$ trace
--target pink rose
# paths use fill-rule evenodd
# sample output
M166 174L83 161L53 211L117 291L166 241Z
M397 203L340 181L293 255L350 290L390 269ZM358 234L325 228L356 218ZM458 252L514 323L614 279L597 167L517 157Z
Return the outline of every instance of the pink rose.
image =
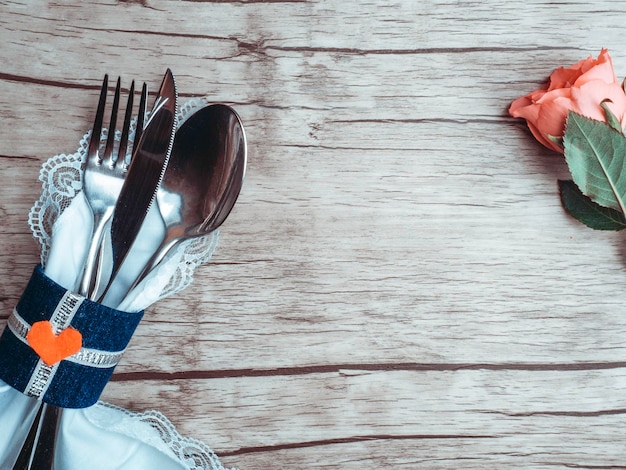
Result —
M609 100L608 107L621 123L622 128L626 127L626 95L621 85L617 80L609 53L603 48L596 60L590 57L579 62L568 68L561 67L553 71L546 86L514 101L508 110L511 116L526 119L529 128L537 140L545 146L563 154L563 149L549 137L561 138L564 133L565 123L569 110L589 118L606 122L605 114L600 105L603 101Z

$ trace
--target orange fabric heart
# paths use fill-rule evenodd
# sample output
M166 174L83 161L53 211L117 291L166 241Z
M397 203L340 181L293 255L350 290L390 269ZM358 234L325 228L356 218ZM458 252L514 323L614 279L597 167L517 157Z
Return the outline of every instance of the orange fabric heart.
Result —
M30 329L26 337L28 342L32 348L47 365L51 366L76 353L82 348L82 336L79 331L71 327L64 330L58 335L55 335L52 328L52 324L48 321L41 321L33 324Z

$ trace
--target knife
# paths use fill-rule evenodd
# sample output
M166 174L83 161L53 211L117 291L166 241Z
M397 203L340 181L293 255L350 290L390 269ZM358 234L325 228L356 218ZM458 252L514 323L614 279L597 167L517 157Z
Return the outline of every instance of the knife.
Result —
M155 197L168 163L175 135L177 104L176 84L171 70L167 69L147 123L133 152L132 159L115 207L111 224L112 269L110 279L97 301L101 302L112 284L132 246Z

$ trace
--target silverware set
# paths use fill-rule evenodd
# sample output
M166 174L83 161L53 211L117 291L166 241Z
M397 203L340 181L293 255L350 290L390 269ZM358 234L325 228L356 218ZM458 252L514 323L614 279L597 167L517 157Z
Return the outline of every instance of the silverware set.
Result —
M93 217L91 241L87 250L82 273L76 281L75 292L105 305L116 308L140 287L142 282L171 257L179 245L188 239L205 235L218 228L231 212L242 187L247 161L247 147L244 129L238 116L231 107L220 104L208 105L195 112L176 130L177 94L173 73L168 69L146 122L147 86L143 85L137 114L135 136L131 145L130 139L135 89L134 82L130 86L117 150L115 145L120 95L120 78L116 84L106 142L101 152L101 139L108 89L108 76L104 78L83 171L83 192ZM13 470L32 469L45 470L54 468L54 448L63 409L42 403L14 465ZM126 285L119 281L117 289L111 289L139 233L147 213L155 200L165 227L165 233L148 261L136 270L139 274Z

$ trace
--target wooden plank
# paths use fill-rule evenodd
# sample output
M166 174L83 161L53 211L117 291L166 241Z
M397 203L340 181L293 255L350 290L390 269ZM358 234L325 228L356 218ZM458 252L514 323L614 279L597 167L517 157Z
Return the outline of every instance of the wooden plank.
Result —
M622 397L626 384L625 368L600 370L500 370L474 369L412 371L400 370L372 371L349 369L328 373L268 375L202 380L150 381L150 386L136 382L112 382L107 388L106 397L135 409L147 409L156 400L169 401L172 418L182 432L201 434L227 462L247 468L263 468L271 459L287 462L290 468L305 468L310 465L326 468L357 468L365 462L383 462L410 466L433 464L441 469L454 464L477 468L480 463L488 468L505 465L539 468L555 465L583 467L621 465L626 447L614 432L624 425L625 413Z

